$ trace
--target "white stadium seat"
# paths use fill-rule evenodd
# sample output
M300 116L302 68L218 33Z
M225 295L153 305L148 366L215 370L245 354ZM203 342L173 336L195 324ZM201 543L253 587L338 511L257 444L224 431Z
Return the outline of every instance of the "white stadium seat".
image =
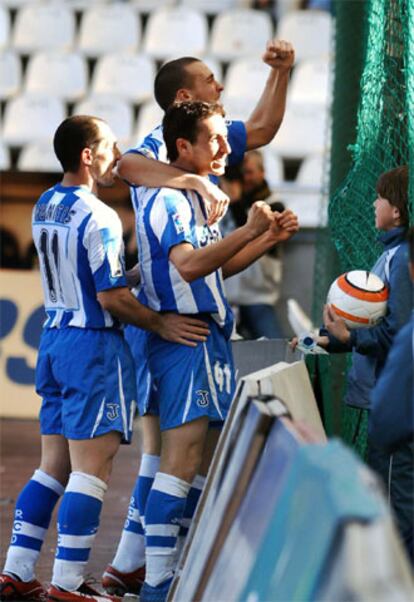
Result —
M143 105L140 109L134 134L133 140L135 145L139 142L157 126L162 122L163 116L164 114L162 110L155 101L149 101Z
M289 88L289 102L298 103L304 103L308 102L326 106L331 103L331 79L330 75L331 65L328 57L309 60L305 60L299 63L294 70Z
M113 4L100 4L93 6L84 12L81 20L78 45L79 50L89 56L94 57L99 56L108 52L127 51L134 52L138 49L141 39L141 24L139 16L133 8L125 3L115 3Z
M30 143L24 146L19 155L17 162L17 170L22 171L47 172L61 172L62 168L54 152L52 140L42 140L42 141Z
M92 94L102 94L118 96L136 104L143 102L152 96L153 92L153 85L155 74L155 66L153 61L147 56L127 53L112 53L104 56L99 59L95 67L92 79L91 90Z
M3 138L6 143L11 146L20 146L33 141L52 138L57 127L66 116L66 112L63 102L54 97L23 94L8 101L5 110L3 133Z
M300 227L315 227L327 224L327 198L323 188L325 183L324 174L324 169L327 162L325 155L320 154L306 156L299 169L295 183L291 188L282 192L281 195L287 206L298 215Z
M264 12L251 9L235 9L218 14L213 23L209 53L214 56L223 61L227 61L244 56L252 56L259 57L264 51L268 40L272 38L273 30L273 26L270 18L268 14Z
M242 96L227 96L226 92L224 92L221 97L221 101L223 105L228 119L246 121L257 103L257 96L255 100L251 98L246 98Z
M64 0L66 4L76 11L82 11L91 8L92 5L106 3L109 1L107 0Z
M75 28L75 17L73 11L62 3L51 2L49 3L32 3L24 5L17 13L13 34L13 47L21 53L30 53L37 50L56 49L67 50L72 48L74 42Z
M131 105L127 102L119 98L111 97L101 96L92 96L76 104L74 108L73 114L83 114L96 116L104 120L109 124L118 140L125 140L130 138L132 134L133 122L133 110Z
M261 149L262 154L265 173L265 177L271 190L276 189L283 185L284 181L284 166L282 158L272 151L269 147L264 147L266 148Z
M150 14L148 20L144 40L144 52L156 59L161 60L179 56L199 56L204 54L207 46L208 30L207 20L206 16L196 11L183 7L166 7L158 10Z
M8 46L10 34L10 15L7 9L0 5L0 49L3 49Z
M52 52L40 52L32 55L28 63L25 81L25 90L29 93L39 93L52 95L68 102L72 102L79 99L85 95L87 89L88 75L87 65L83 56L74 52L69 53L65 52Z
M180 5L195 9L201 11L205 13L214 15L234 7L240 5L240 0L179 0Z
M0 100L5 100L15 95L20 91L22 82L22 67L20 57L14 52L10 50L7 50L0 53Z
M295 49L295 57L297 62L304 60L331 54L332 22L332 17L328 12L316 10L307 9L289 12L281 18L278 24L276 38L290 41Z
M299 159L314 153L321 153L329 143L328 136L328 112L326 108L307 103L303 104L298 104L288 103L282 124L277 134L271 143L272 148L284 158Z
M11 164L10 161L10 154L9 150L1 140L0 141L0 170L5 170L9 169Z
M262 62L258 56L251 58L243 58L234 60L229 66L224 85L226 97L242 96L247 99L253 99L257 102L260 94L264 87L270 72L269 66Z
M130 4L134 7L138 9L139 12L146 13L150 13L160 8L171 6L176 4L176 0L130 0Z
M1 3L6 7L10 9L15 9L19 8L28 3L34 1L32 0L1 0Z

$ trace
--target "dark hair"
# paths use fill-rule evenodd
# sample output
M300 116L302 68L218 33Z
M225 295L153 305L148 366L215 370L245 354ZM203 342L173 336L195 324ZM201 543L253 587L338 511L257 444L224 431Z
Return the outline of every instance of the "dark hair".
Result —
M177 91L182 88L190 88L192 85L192 76L187 72L186 67L195 62L201 62L200 59L192 57L184 57L167 62L161 67L156 76L154 83L154 95L157 102L165 112L171 104L175 101Z
M389 203L399 209L400 212L401 226L408 226L409 222L408 207L408 197L409 175L407 166L401 166L384 173L379 176L376 186L376 192L383 198L389 201Z
M192 143L196 141L199 130L200 121L204 120L215 114L225 115L223 107L220 103L210 103L199 101L188 101L174 104L168 108L163 120L163 135L167 150L168 159L172 162L178 158L177 144L176 146L177 139L182 138L187 140Z
M64 172L75 172L79 169L81 152L85 148L91 147L99 141L98 122L104 121L96 117L84 115L75 115L66 119L60 124L55 133L53 143L55 153L62 166Z
M414 226L408 230L407 236L409 253L409 258L410 262L414 264Z

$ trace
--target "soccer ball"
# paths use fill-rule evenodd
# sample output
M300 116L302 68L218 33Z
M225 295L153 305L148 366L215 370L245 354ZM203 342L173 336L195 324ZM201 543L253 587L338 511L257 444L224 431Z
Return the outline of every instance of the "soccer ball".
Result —
M375 324L385 315L388 296L388 289L382 280L376 275L370 272L362 270L354 270L343 274L336 279L332 284L328 292L327 303L331 305L338 316L342 317L349 328L369 327Z

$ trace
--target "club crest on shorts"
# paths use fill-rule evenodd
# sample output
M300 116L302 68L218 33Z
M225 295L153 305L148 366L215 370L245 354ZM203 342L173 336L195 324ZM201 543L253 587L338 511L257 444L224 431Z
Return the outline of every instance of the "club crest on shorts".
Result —
M196 390L197 398L196 402L199 407L205 407L209 405L209 392L205 390Z
M107 418L112 421L118 418L119 414L119 408L118 404L112 403L107 403L106 405L107 409L106 414Z

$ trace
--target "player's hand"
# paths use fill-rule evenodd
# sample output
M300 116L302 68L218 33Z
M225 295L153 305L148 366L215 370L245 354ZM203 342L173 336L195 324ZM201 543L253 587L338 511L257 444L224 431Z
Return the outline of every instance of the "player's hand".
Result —
M208 224L211 225L221 219L227 211L230 201L230 200L227 194L207 178L203 177L198 177L195 182L194 188L203 198L206 204L208 219Z
M271 67L278 70L289 70L293 67L295 59L295 53L293 47L290 43L283 40L271 40L266 44L266 49L262 57L263 62L264 62Z
M323 315L324 324L329 333L331 334L342 343L347 343L351 337L350 332L345 322L341 317L337 315L332 306L328 304L324 306Z
M253 233L253 237L255 238L268 230L274 220L273 212L271 210L268 204L264 201L256 201L251 207L248 213L246 227L250 229Z
M283 242L287 240L299 231L299 224L297 215L289 209L286 209L282 212L273 212L274 219L269 228L269 235L275 243Z
M173 313L165 313L160 316L161 326L158 333L161 337L170 342L178 343L192 347L196 347L198 343L206 341L210 333L208 326L206 323L199 319Z

